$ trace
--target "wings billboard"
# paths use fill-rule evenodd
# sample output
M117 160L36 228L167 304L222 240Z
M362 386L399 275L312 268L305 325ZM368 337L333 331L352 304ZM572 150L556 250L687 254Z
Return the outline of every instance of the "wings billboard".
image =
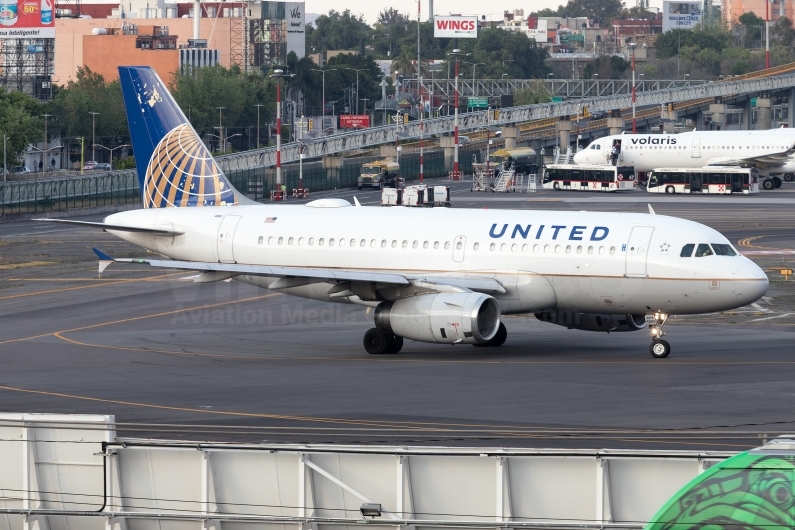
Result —
M434 19L434 38L477 38L478 26L478 20L477 16L436 16Z
M53 0L0 0L0 39L23 39L55 38Z

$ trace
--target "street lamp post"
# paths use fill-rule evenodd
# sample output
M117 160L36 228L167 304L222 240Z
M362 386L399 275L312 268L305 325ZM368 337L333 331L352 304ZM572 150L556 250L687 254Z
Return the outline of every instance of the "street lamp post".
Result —
M466 62L465 60L465 64L469 64L472 65L473 69L472 82L472 88L473 96L477 96L476 88L475 87L475 80L476 66L479 65L483 65L486 63L474 63Z
M325 131L325 73L328 71L333 71L338 69L311 69L312 71L316 71L321 72L322 76L322 121L322 125L321 129ZM282 72L281 70L277 70L278 72Z
M48 114L43 114L42 117L44 117L45 122L44 133L44 148L42 151L42 156L41 167L44 168L45 166L45 154L47 150L47 142L48 136L47 131L48 127L48 118L52 116Z
M219 111L219 136L218 134L219 140L219 151L224 152L225 150L223 145L223 141L222 139L224 135L222 125L222 111L227 107L218 106L220 107L216 107Z
M420 132L419 145L420 149L419 162L419 182L423 184L424 178L424 152L423 148L424 132L423 116L424 112L424 108L422 94L422 82L421 59L421 34L420 32L421 0L417 0L417 43L418 49L417 60L419 107L419 126Z
M276 186L280 189L282 183L281 162L281 121L282 117L281 100L281 77L292 77L296 74L285 74L282 69L276 69L270 77L275 77L277 85L277 100L276 117L277 139L276 162Z
M635 50L637 45L635 42L631 42L626 45L631 49L632 53L632 94L631 92L632 98L631 97L632 104L632 133L635 134L636 132L636 80L635 57Z
M260 108L264 106L263 104L256 104L253 106L257 107L257 148L260 148Z
M96 115L101 114L98 112L89 112L92 116L92 161L96 163L95 149L93 146L95 143L95 119ZM46 138L45 140L45 149L46 147ZM46 124L46 119L45 121L45 126Z
M120 149L126 147L130 147L130 145L128 144L123 144L114 148L110 148L106 146L99 144L94 144L96 145L92 145L92 148L98 147L103 148L109 151L110 155L110 160L111 170L112 168L113 152L118 149Z
M459 61L458 59L461 54L461 49L455 49L447 55L453 56L455 62L454 73L455 78L454 87L454 157L453 178L457 180L460 176L459 169L459 117L459 96L458 89Z
M359 72L363 70L364 69L359 69L347 67L343 69L347 70L356 71L356 106L355 104L356 109L356 113L358 116L359 112L359 108L358 104L359 98Z

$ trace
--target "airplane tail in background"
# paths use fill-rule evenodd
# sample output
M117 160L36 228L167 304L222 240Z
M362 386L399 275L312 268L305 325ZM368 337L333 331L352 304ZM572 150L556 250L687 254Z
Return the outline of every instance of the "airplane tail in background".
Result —
M119 71L122 90L143 201L145 208L218 206L237 205L240 201L249 202L236 192L157 74L150 66L120 66Z

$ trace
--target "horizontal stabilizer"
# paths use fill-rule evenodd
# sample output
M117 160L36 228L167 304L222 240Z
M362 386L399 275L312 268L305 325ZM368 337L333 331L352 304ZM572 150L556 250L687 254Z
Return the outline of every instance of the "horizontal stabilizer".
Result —
M184 235L183 231L170 230L164 228L140 227L120 225L116 225L99 222L78 221L62 219L34 219L34 221L51 222L61 223L108 230L127 232L148 233L153 235L164 236L173 236Z

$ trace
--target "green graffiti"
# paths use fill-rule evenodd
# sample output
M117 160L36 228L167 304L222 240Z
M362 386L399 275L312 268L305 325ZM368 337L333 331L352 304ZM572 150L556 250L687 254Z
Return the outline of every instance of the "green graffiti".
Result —
M793 503L793 480L795 476L795 456L788 455L779 456L755 451L740 454L714 466L692 481L668 502L654 517L645 530L771 530L795 528L795 513Z

